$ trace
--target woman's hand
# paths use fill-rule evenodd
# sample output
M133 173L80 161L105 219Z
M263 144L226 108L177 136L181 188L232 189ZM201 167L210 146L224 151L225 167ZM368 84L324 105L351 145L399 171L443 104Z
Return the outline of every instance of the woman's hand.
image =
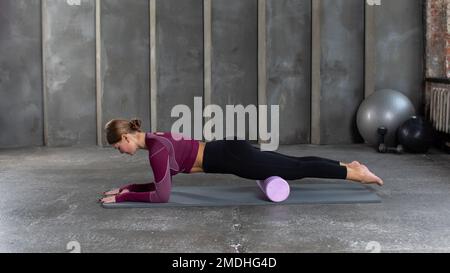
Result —
M103 198L99 200L102 203L115 203L116 201L115 195L111 196L108 196Z
M120 188L116 188L118 189L115 189L102 193L107 196L117 195L122 193L126 193L130 191L127 189L123 189L125 190L120 191Z
M120 188L116 188L118 189L113 189L109 191L102 193L107 196L112 195L116 195L120 193Z

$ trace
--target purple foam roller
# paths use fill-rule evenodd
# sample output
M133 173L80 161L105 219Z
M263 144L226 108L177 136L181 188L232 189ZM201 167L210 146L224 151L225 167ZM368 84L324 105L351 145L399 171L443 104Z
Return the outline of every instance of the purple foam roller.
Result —
M276 176L271 176L263 181L259 180L256 181L258 185L268 198L270 200L273 202L281 202L287 199L290 193L290 188L288 183L283 178Z

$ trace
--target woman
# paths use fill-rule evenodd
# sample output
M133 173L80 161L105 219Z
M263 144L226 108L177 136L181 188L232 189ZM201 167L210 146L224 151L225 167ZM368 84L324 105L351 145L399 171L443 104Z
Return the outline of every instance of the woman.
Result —
M279 176L287 180L293 180L307 177L314 178L346 179L366 184L374 184L383 185L383 181L375 175L365 166L356 161L347 164L329 159L317 157L299 157L284 155L276 152L266 151L261 151L245 140L235 138L231 140L218 140L207 142L203 142L187 138L180 134L168 132L141 132L141 120L126 120L116 119L108 122L105 126L107 142L121 152L133 155L140 149L148 150L150 163L155 177L155 182L146 184L132 184L103 193L107 196L99 200L104 203L123 202L148 202L161 203L169 201L172 184L170 178L180 172L187 173L216 173L233 174L244 178L256 180L263 180L271 176Z

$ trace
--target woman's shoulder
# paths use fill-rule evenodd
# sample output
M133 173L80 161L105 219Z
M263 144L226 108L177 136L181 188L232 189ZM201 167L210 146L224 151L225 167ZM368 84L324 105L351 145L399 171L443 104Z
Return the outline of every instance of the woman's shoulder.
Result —
M176 140L181 139L179 138L184 139L183 135L168 131L157 131L153 132L147 132L146 135L146 142L148 147L151 148L149 151L153 150L153 152L155 148L158 149L162 146L164 146L170 150L170 149L175 141Z
M176 135L179 133L168 131L156 131L152 132L151 131L147 132L147 134L159 136L167 136Z
M169 131L156 131L154 132L148 132L148 138L155 138L155 136L160 136L174 140L190 140L191 138L181 133Z
M147 136L158 135L160 136L165 135L168 133L171 133L169 132L158 131L152 132L153 131L150 131L146 132L146 134Z
M152 132L148 131L150 132L146 132L145 136L146 136L147 141L151 141L158 140L158 137L167 137L170 132L164 132L160 131L156 132Z

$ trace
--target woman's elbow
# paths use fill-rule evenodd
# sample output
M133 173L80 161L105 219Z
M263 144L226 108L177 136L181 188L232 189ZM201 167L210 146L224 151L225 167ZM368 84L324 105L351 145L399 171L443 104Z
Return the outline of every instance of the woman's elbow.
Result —
M159 194L158 197L158 203L168 203L170 199L170 193L168 194Z
M170 199L170 198L169 194L168 196L166 196L161 199L161 203L168 203Z

